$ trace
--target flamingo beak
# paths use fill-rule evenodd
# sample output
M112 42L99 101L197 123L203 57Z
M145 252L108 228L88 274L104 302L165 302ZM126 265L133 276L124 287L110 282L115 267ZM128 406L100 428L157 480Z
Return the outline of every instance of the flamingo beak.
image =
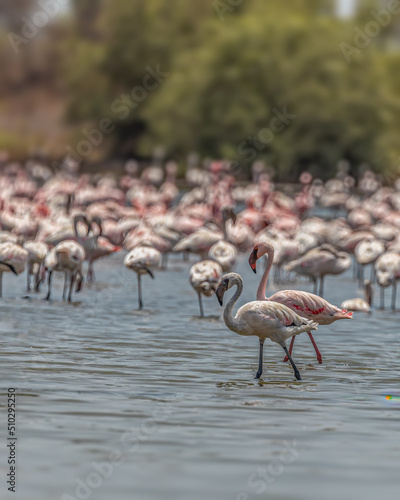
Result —
M254 273L256 274L256 270L257 254L258 248L256 247L255 246L252 252L249 257L249 264Z
M223 301L224 293L226 292L227 288L227 284L224 280L222 283L221 281L217 288L215 293L217 297L218 301L221 306L223 306Z

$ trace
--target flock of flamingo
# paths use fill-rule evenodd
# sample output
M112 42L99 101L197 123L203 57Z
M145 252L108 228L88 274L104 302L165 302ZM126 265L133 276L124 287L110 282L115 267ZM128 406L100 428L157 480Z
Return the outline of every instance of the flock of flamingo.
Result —
M320 364L322 357L311 332L321 325L328 325L340 319L351 319L354 311L370 312L373 295L373 282L381 288L380 307L384 309L384 288L392 286L392 309L395 309L397 282L400 278L400 181L392 187L384 186L373 172L366 169L357 181L341 168L336 177L325 182L304 172L295 186L284 185L281 190L273 184L271 173L260 161L253 165L251 183L240 183L231 175L228 162L215 161L201 167L191 164L187 170L185 184L191 188L184 193L177 186L177 165L171 161L164 166L148 166L141 172L136 162L129 161L122 179L111 175L79 175L68 169L56 175L45 165L31 161L27 165L11 164L3 166L0 178L0 298L3 291L3 273L22 274L26 268L28 292L39 292L43 282L47 285L46 300L51 298L53 273L64 274L63 299L72 300L73 293L79 292L87 281L95 281L94 263L118 251L127 252L122 263L138 275L138 307L143 309L142 276L149 275L152 279L157 268L167 269L169 254L180 253L186 263L194 253L198 261L189 270L189 282L198 295L200 315L204 316L203 298L215 294L222 307L225 293L233 286L236 291L224 308L223 317L227 327L240 335L259 337L259 365L256 378L261 377L263 365L263 345L267 337L285 350L285 360L291 363L296 379L302 379L292 357L295 336L307 331ZM364 287L365 297L347 300L338 307L324 299L324 278L328 275L339 275L353 266L353 277ZM240 253L248 254L250 268L256 273L257 261L264 257L266 264L254 301L246 304L233 315L233 307L243 291L243 278L232 271ZM282 290L266 298L267 281L273 265L274 283L292 282L295 276L304 277L314 284L314 293L296 290ZM316 206L326 217L311 215ZM363 279L368 265L369 279ZM287 339L291 339L290 347L285 346Z

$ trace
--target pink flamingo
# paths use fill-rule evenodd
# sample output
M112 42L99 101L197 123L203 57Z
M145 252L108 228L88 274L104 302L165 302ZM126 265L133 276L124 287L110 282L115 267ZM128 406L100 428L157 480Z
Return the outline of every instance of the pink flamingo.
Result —
M294 290L286 290L280 291L268 298L265 296L268 276L273 263L274 253L274 249L272 245L266 242L262 242L255 245L253 250L249 258L249 265L256 274L256 261L266 253L268 257L267 265L259 285L257 292L257 300L270 301L277 302L284 305L301 316L314 321L322 325L328 325L339 319L351 319L353 313L339 308L331 304L321 297L311 293ZM322 357L311 332L307 332L317 355L318 362L322 365ZM288 353L292 353L294 341L295 337L293 335ZM284 362L289 359L286 355Z
M286 346L287 339L306 331L316 330L318 326L316 322L312 321L300 316L284 305L271 301L253 301L242 306L237 312L234 317L232 313L233 307L243 291L243 281L239 274L234 273L230 273L222 276L215 293L220 304L222 306L225 292L233 286L237 287L236 291L227 304L224 310L223 316L226 326L231 330L240 335L247 336L259 336L259 367L255 378L257 379L261 377L263 369L263 346L266 338L268 338L273 342L278 343L284 350L293 368L296 380L301 380L300 374Z

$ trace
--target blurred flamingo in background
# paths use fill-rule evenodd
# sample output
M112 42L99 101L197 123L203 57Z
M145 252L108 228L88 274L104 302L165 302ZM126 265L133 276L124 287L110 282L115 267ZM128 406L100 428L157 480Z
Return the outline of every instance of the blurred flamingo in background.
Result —
M154 278L153 269L161 267L161 253L155 248L143 246L138 246L129 252L124 259L124 266L134 271L137 273L138 283L138 300L139 310L143 309L142 291L141 284L141 275L148 274L153 280Z
M213 294L220 279L223 273L221 266L217 262L210 260L204 260L193 265L189 273L190 279L190 283L198 295L200 312L200 316L204 318L204 311L202 301L202 295L209 297Z
M314 293L316 293L318 278L320 281L319 295L323 297L323 291L324 277L327 275L335 275L340 274L347 270L351 265L351 259L350 255L344 252L340 252L331 245L325 244L317 248L311 250L297 260L293 261L286 265L286 271L293 271L301 275L311 277L314 282Z
M83 280L82 267L85 257L85 252L83 247L78 243L73 240L67 240L59 243L47 253L44 263L45 268L48 273L48 291L46 296L46 300L49 300L51 296L52 278L53 272L63 272L65 276L64 280L63 299L64 301L66 298L67 289L69 277L69 284L68 301L72 302L72 293L75 282L77 281L76 291L79 292L81 289Z
M28 255L28 251L20 246L14 243L10 242L0 243L0 298L2 298L2 288L3 272L11 272L16 275L20 274L24 271L26 264Z
M366 312L370 312L372 303L373 293L373 288L371 280L365 280L364 285L364 289L365 299L359 298L349 299L342 302L341 307L350 311Z
M39 291L40 284L43 278L42 276L43 264L46 256L49 249L47 245L43 242L37 241L28 241L22 246L28 251L27 262L27 291L30 292L32 288L36 291ZM34 275L34 283L31 284L31 279Z

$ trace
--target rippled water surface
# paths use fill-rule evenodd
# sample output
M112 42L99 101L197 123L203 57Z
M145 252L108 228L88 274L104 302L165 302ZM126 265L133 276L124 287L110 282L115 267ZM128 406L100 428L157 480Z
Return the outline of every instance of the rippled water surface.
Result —
M6 413L5 389L16 386L18 394L18 494L9 498L50 500L71 498L157 500L219 499L245 500L259 498L288 499L397 499L399 494L400 446L400 407L384 398L399 388L399 312L373 310L371 315L356 313L355 319L320 328L315 336L325 364L318 366L311 343L304 334L296 339L294 358L304 380L296 382L290 367L282 362L284 351L277 345L266 341L263 380L253 380L257 368L258 338L239 337L224 326L221 309L214 296L204 301L207 319L199 319L197 297L187 281L190 264L171 257L169 272L158 272L154 281L146 277L143 281L145 311L137 311L136 275L124 269L121 254L97 264L97 282L75 296L73 305L61 301L61 276L54 280L54 301L43 302L44 292L24 299L25 277L4 276L4 299L0 302L2 406L1 498L7 498L5 449ZM325 297L335 304L362 293L348 274L326 280ZM243 257L236 268L246 282L240 305L254 299L259 276L253 275ZM296 286L311 291L311 286L304 281Z

